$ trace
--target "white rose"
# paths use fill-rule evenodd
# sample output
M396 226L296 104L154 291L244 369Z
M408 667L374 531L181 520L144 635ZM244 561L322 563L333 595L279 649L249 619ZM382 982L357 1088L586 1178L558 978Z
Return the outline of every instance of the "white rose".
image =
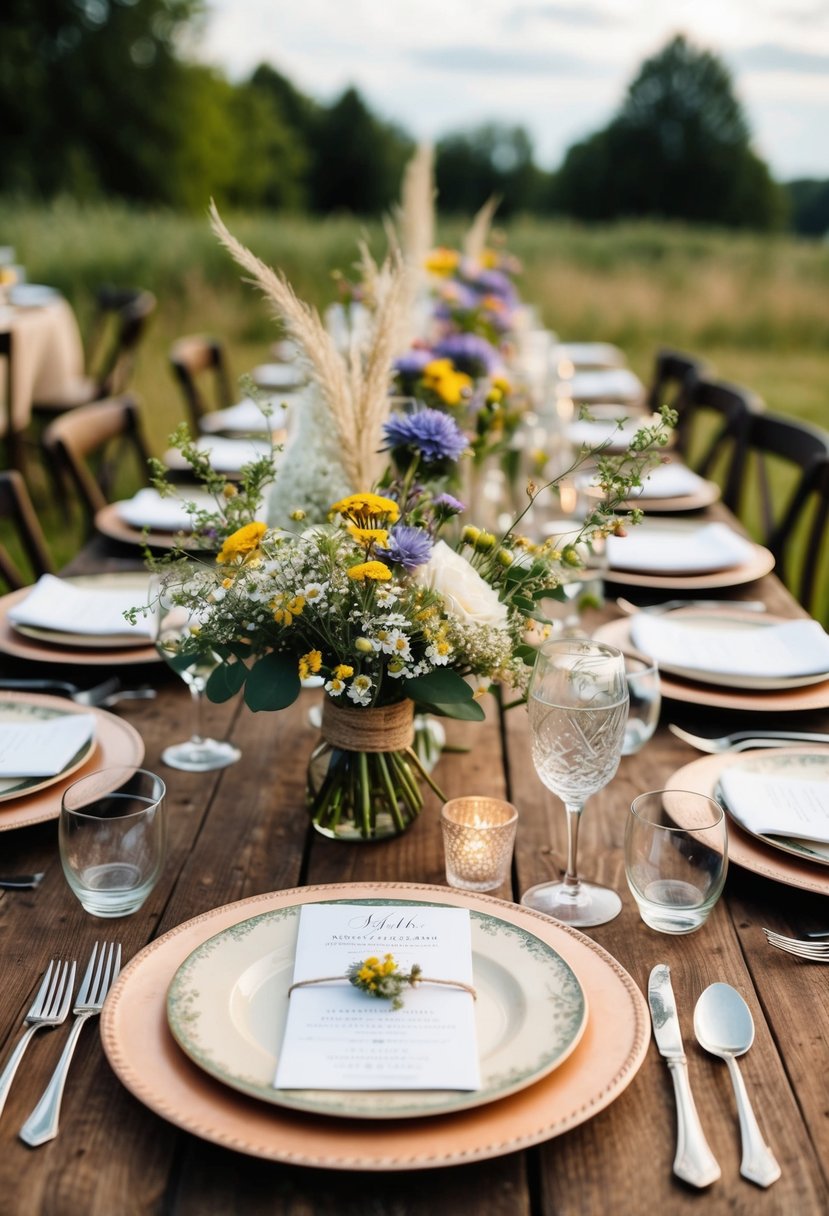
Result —
M463 556L455 551L440 539L434 546L429 562L416 571L418 580L442 596L445 602L446 610L457 617L465 624L505 628L508 620L507 606L499 601L497 592L486 582Z

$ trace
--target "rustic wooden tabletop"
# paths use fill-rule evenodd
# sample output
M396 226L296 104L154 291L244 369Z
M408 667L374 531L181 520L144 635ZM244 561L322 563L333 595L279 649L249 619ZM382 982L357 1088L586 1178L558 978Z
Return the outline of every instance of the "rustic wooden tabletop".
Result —
M103 1053L95 1022L84 1031L71 1069L58 1138L38 1149L27 1148L16 1136L55 1064L66 1030L35 1036L0 1120L0 1210L18 1216L119 1216L126 1213L162 1213L180 1216L235 1213L481 1214L510 1216L660 1212L782 1213L827 1211L829 1007L821 964L803 963L768 947L761 926L792 933L829 926L827 897L792 888L732 865L724 895L703 930L681 938L658 934L644 926L625 884L622 834L633 795L662 787L674 771L699 755L666 729L670 720L711 735L746 724L747 716L666 700L658 732L638 755L624 758L611 785L588 801L580 841L581 871L619 890L624 908L617 920L586 932L621 964L644 993L654 964L670 963L697 1107L722 1169L721 1179L701 1193L672 1176L676 1123L671 1077L654 1044L627 1088L607 1107L572 1130L534 1147L468 1165L400 1172L315 1170L261 1159L196 1138L150 1111L118 1081ZM320 694L309 691L288 712L254 715L237 701L208 707L210 733L231 738L243 752L241 762L218 773L190 774L162 768L159 753L189 731L189 693L161 664L122 672L125 682L149 680L159 687L155 701L125 702L114 711L137 728L146 744L145 767L164 773L169 795L169 851L162 879L143 908L130 918L106 923L85 915L66 884L58 861L56 821L0 834L0 873L46 871L38 890L0 893L0 1062L15 1043L41 971L53 955L84 958L93 941L116 930L127 960L168 930L208 910L261 893L305 885L350 882L445 882L437 799L431 794L417 823L400 839L368 846L331 842L311 831L304 805L305 764L316 738L306 713ZM442 756L435 774L448 796L480 791L510 798L520 815L512 881L495 895L515 902L529 886L556 876L564 863L565 834L563 809L541 786L530 760L527 715L522 707L501 714L489 697L485 724L449 724L450 741L470 750ZM740 1065L761 1124L782 1168L782 1177L766 1191L740 1178L740 1137L726 1065L701 1051L693 1038L693 1004L708 983L727 980L744 995L756 1022L756 1041ZM800 610L771 575L739 591L790 617ZM799 726L829 730L829 713L815 711L795 717ZM60 667L49 672L95 684L101 673ZM92 546L87 565L122 551ZM752 725L780 726L777 715L756 714ZM5 659L1 671L20 676L23 664ZM612 601L591 623L618 615Z

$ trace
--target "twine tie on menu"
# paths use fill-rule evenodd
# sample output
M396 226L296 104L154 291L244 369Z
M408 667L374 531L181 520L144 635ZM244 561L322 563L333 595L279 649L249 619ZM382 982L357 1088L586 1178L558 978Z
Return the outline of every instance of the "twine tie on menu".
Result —
M413 964L409 972L400 971L392 955L387 953L382 961L374 957L352 964L345 974L307 979L293 982L288 990L288 997L298 988L320 984L337 983L346 980L369 996L392 1001L392 1009L399 1009L403 1005L401 994L406 986L414 988L423 983L453 987L466 991L477 1001L477 992L473 986L462 981L423 976L419 964Z

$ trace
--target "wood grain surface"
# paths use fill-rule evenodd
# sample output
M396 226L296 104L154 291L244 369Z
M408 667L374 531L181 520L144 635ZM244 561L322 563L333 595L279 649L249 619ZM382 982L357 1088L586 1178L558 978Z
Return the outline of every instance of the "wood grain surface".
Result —
M117 1216L133 1213L173 1216L309 1216L427 1216L576 1216L637 1213L822 1213L828 1210L829 1117L826 1096L829 1059L829 968L801 962L767 947L761 926L793 934L829 925L829 902L732 866L724 895L704 929L679 939L654 933L641 922L624 878L622 838L631 797L657 787L698 754L667 731L668 720L714 735L752 723L751 716L671 701L653 740L636 756L624 758L612 783L587 803L580 840L580 870L620 891L624 910L614 922L587 932L622 964L644 992L650 970L658 961L670 963L694 1094L704 1127L722 1167L722 1179L701 1194L672 1176L676 1121L671 1078L654 1045L632 1083L608 1108L579 1127L541 1146L478 1164L406 1173L338 1173L273 1164L213 1146L179 1130L146 1109L118 1082L101 1051L96 1022L84 1029L70 1073L57 1140L30 1150L16 1136L56 1063L67 1029L35 1036L0 1119L0 1212L16 1216ZM38 890L0 893L0 1067L16 1040L42 970L53 955L84 958L95 938L117 933L128 959L154 938L197 914L248 896L300 885L353 881L445 882L438 799L429 793L422 817L400 840L368 845L332 843L310 830L304 803L305 764L317 736L306 716L319 694L307 692L289 712L253 714L237 702L208 709L210 733L229 736L243 751L240 763L216 774L188 774L162 768L160 751L189 732L189 694L181 681L157 665L124 673L125 682L149 680L159 687L156 701L125 702L117 710L146 740L146 766L163 773L169 786L169 852L162 879L144 907L129 919L102 923L85 915L64 882L57 851L56 822L0 833L0 873L46 871ZM513 879L496 895L518 901L523 890L560 873L566 848L562 806L542 788L531 764L527 714L521 706L502 713L490 696L485 724L447 724L450 742L461 750L443 755L434 775L447 796L477 792L509 797L520 810ZM725 1064L703 1052L693 1040L692 1009L702 989L720 979L742 992L756 1021L756 1041L740 1065L761 1126L782 1167L782 1178L766 1192L740 1178L740 1132ZM790 617L800 611L773 575L733 592L733 597L764 598L770 609ZM129 566L135 555L99 539L73 569ZM792 716L791 725L827 731L829 716L824 710ZM53 674L93 685L101 671L59 667ZM0 675L22 675L26 665L0 657ZM594 624L618 615L611 601Z

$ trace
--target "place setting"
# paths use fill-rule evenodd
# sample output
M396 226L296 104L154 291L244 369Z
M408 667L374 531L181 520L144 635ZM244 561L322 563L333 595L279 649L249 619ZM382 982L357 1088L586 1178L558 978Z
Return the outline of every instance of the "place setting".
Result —
M95 527L99 533L119 542L144 547L167 550L174 549L204 549L207 543L204 537L194 535L197 512L215 510L215 500L201 489L181 487L178 494L161 494L155 487L142 487L131 498L110 503L95 513Z
M724 523L671 520L646 520L642 524L629 530L626 535L610 535L607 539L607 566L604 577L609 583L670 591L706 590L742 585L760 578L774 569L774 557L767 548L746 539Z
M673 789L692 790L718 800L728 817L729 857L734 864L782 884L824 895L829 894L829 805L826 798L829 773L829 746L798 744L763 747L759 738L757 750L730 750L696 759L673 773L666 784Z
M644 474L641 486L636 487L623 505L627 510L640 509L647 514L676 514L699 511L718 501L721 495L720 487L713 481L705 479L679 460L667 459ZM587 479L584 488L586 496L599 501L603 495L602 489L591 479Z
M31 692L0 689L0 833L60 817L62 795L77 780L104 767L116 764L137 767L144 757L144 741L134 726L105 709L78 704L63 697Z
M644 1059L642 996L627 974L592 940L531 910L482 894L426 884L356 883L301 888L259 896L207 913L178 927L142 951L125 969L104 1011L101 1037L112 1068L136 1097L179 1127L252 1155L326 1169L421 1169L496 1156L559 1134L595 1114L623 1091ZM376 972L381 985L389 974L402 1007L377 999L371 985ZM366 1035L375 1039L369 1066L365 1049Z
M41 576L37 583L0 597L0 651L15 657L41 663L57 663L98 666L133 665L160 661L155 644L156 626L151 614L139 615L133 625L124 617L125 612L149 600L150 573L142 571L115 571L61 578L48 574Z
M596 638L649 657L658 664L662 679L662 693L666 698L724 709L771 713L814 709L829 706L829 638L819 622L808 618L784 618L769 613L743 609L739 602L681 607L657 613L644 610L602 625L596 631Z

